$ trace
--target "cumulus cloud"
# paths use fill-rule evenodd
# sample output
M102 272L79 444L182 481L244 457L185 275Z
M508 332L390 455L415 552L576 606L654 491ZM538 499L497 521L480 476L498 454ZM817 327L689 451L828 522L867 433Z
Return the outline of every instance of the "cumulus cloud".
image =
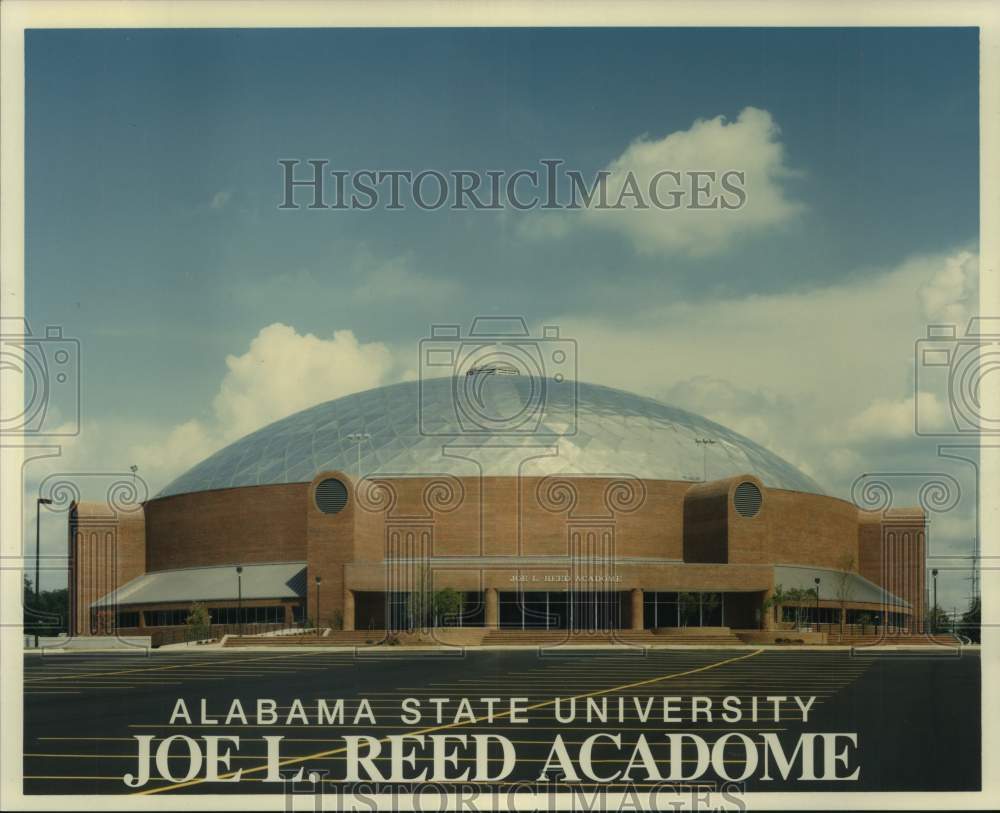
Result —
M641 136L603 169L608 173L607 200L612 206L621 199L626 208L596 207L596 200L578 212L535 212L522 220L524 235L558 238L571 234L574 227L602 228L623 235L641 252L704 255L725 251L735 239L786 223L802 211L803 205L790 199L785 182L796 174L787 164L779 128L769 111L747 106L733 122L723 116L695 121L689 129L672 133L658 139ZM688 172L715 172L709 195L693 193ZM732 178L730 182L746 191L745 204L737 206L738 196L719 185L723 175L732 171L743 173L742 184ZM654 189L660 202L670 205L672 190L683 190L682 206L666 209L655 206L649 190ZM716 208L691 209L691 202L703 206L721 194L733 209L718 203ZM647 208L636 207L632 191L637 190ZM665 171L681 172L681 184L677 186L675 177L660 175ZM704 175L697 185L706 184Z
M847 421L847 430L854 441L874 438L889 439L905 439L914 437L915 427L915 411L917 396L912 395L896 399L877 398L867 407ZM919 392L922 427L945 431L952 425L947 405L941 399L937 393L931 392Z
M976 314L978 307L979 260L978 254L969 251L961 251L947 258L943 266L919 290L919 296L923 309L924 315L928 322L956 324L961 330L967 324L970 317Z
M62 438L56 454L31 460L24 468L22 519L26 538L34 534L34 498L45 478L59 473L76 486L83 500L106 500L109 483L131 478L129 465L138 465L137 483L139 499L152 497L170 480L225 445L273 421L321 402L397 380L401 369L392 350L380 342L360 342L351 330L336 330L328 338L300 332L287 325L275 322L259 331L244 352L226 357L226 369L206 416L196 414L173 427L142 420L86 420L78 435ZM65 552L65 512L45 509L42 515L43 556L52 557L54 572L43 574L43 587L61 584L66 574L60 558Z
M156 444L135 446L133 455L147 471L152 470L160 475L156 479L162 481L167 474L176 474L230 442L269 423L318 403L385 384L395 367L394 356L387 346L379 342L361 343L350 330L337 330L328 338L298 333L292 326L276 323L261 329L244 353L226 357L227 371L212 402L212 414L208 419L193 418L173 428Z
M794 456L797 450L785 433L798 408L795 402L783 396L761 389L743 389L724 379L712 376L697 375L693 377L675 382L659 391L657 395L666 402L697 413L755 440L762 445L782 456ZM807 462L803 461L799 464L805 471L808 467Z
M190 417L174 425L155 424L143 419L87 420L78 435L61 438L58 455L31 464L26 470L30 492L48 473L128 473L130 465L136 464L152 495L178 474L225 445L265 425L309 406L400 379L404 369L393 350L381 342L361 342L351 330L335 330L328 338L300 332L286 324L275 323L262 328L243 352L226 357L226 371L207 410L193 409ZM101 499L102 493L83 493L84 499ZM90 480L80 480L85 488Z
M652 395L701 413L748 436L779 453L834 491L842 492L856 476L878 462L872 456L876 442L903 442L914 437L914 343L926 333L926 290L944 290L942 283L960 267L965 273L976 264L975 254L958 251L942 255L920 255L893 268L853 275L840 284L808 291L653 305L623 323L567 316L555 320L565 335L578 341L580 377ZM919 406L934 423L949 421L946 393L934 393L921 398ZM955 304L942 295L933 300L939 313ZM958 296L966 296L964 286L951 286Z
M946 379L917 369L914 384L907 395L875 398L870 404L848 420L847 428L853 438L860 440L875 438L905 439L913 436L917 422L922 433L948 433L955 429L949 401L949 393L927 388L936 383L944 385ZM926 325L953 325L958 336L963 334L971 318L978 314L979 257L976 252L961 250L941 259L916 290L923 318L917 320L917 338L924 338ZM922 361L915 352L915 364L920 365Z

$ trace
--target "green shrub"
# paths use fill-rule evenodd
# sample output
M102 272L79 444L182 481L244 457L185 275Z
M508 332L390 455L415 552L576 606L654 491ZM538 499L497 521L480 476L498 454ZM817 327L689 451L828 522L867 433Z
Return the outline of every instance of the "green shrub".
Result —
M187 629L186 638L190 641L197 641L206 639L211 636L211 619L207 609L204 605L199 602L195 602L191 607L189 614L186 619Z

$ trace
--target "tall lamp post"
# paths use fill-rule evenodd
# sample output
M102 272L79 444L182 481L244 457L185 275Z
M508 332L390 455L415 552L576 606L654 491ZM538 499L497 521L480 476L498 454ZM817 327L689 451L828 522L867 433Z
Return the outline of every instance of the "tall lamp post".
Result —
M695 442L703 447L703 481L707 483L707 456L708 446L713 445L717 442L713 439L705 438L696 438Z
M320 625L320 593L322 577L318 573L315 577L316 588L317 592L316 603L316 628L319 629Z
M362 442L371 438L371 433L364 433L358 432L356 433L351 433L346 436L348 440L357 443L357 459L358 479L361 480L361 448Z
M937 630L937 583L938 569L932 569L933 587L933 600L931 622L932 634L936 634Z
M34 584L35 614L36 612L34 643L36 650L39 645L39 638L38 627L40 611L40 509L41 505L52 505L52 499L40 497L36 499L36 547Z
M241 637L243 633L242 600L242 579L243 565L237 565L236 570L238 582L238 633Z
M819 631L820 617L820 586L821 580L818 576L813 579L815 583L816 603L816 630Z

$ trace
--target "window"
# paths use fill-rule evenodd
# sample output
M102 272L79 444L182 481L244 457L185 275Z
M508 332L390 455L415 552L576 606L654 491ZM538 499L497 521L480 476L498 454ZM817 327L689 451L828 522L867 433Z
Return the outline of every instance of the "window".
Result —
M172 610L154 610L146 611L146 626L180 626L186 624L190 611L186 609L174 609Z
M209 607L209 613L212 624L229 625L242 624L279 624L285 622L284 605L272 605L270 606L245 606L241 608L235 607Z
M116 628L137 628L139 625L139 613L136 611L126 611L122 612L118 612L116 619Z
M717 592L680 592L644 591L643 597L644 603L643 619L644 627L648 629L671 627L724 626L725 604L724 594Z

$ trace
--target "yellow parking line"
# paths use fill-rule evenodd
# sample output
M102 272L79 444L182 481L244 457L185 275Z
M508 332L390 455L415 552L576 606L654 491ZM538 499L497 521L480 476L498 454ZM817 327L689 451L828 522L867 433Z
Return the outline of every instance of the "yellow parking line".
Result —
M705 671L754 657L766 650L759 649L749 653L709 664L686 671L656 677L578 695L567 699L578 699L610 693ZM290 757L279 762L279 768L329 756L347 751L346 746L299 757ZM488 718L482 717L467 722L444 724L423 729L412 733L417 736L436 731L463 727L482 722ZM138 792L136 795L149 795L179 788L201 784L207 780L199 778L185 782ZM525 712L555 704L556 698L526 707ZM269 767L265 764L243 771L243 774L264 771ZM494 719L511 715L509 711L493 715ZM222 778L231 778L236 772L232 772ZM387 742L389 737L383 737L379 742Z

